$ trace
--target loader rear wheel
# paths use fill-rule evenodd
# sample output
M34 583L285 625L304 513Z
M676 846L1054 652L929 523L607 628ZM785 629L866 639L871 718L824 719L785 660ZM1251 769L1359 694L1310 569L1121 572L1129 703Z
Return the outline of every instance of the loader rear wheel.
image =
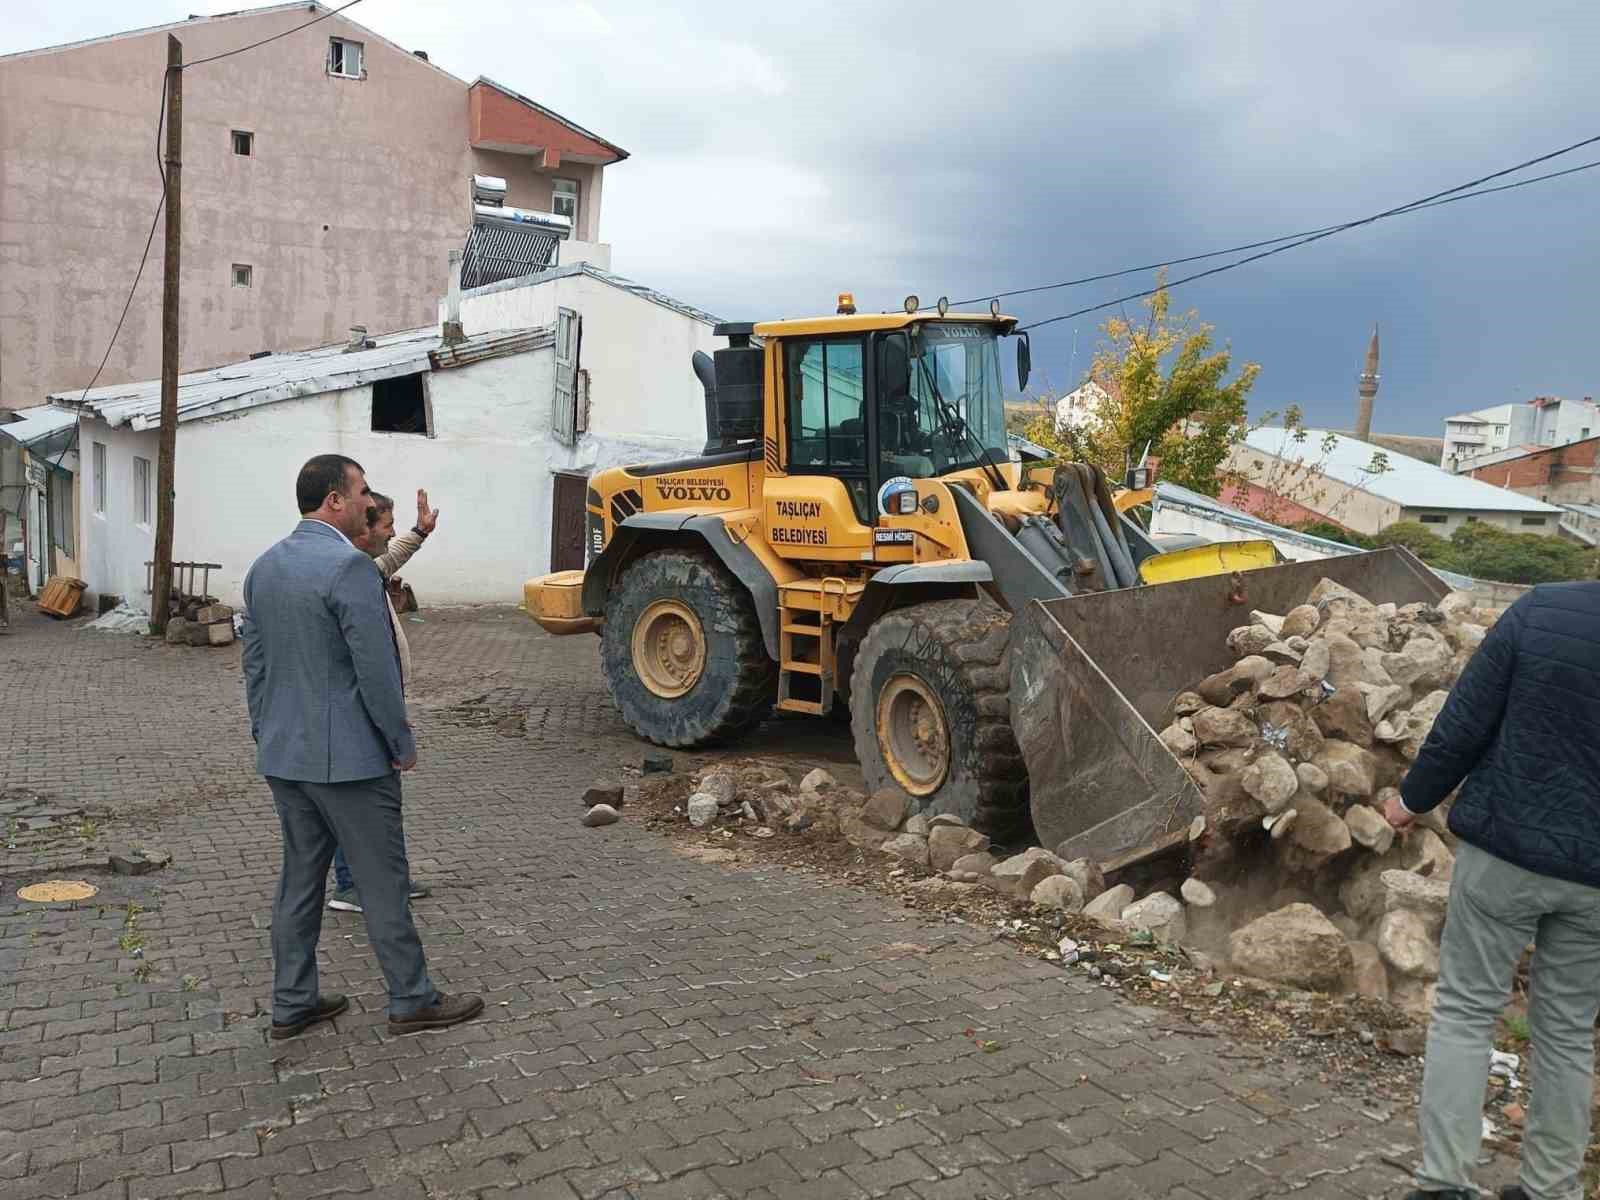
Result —
M851 687L852 730L857 754L869 790L895 785L916 797L923 813L950 813L1001 842L1019 840L1028 833L1027 771L1010 726L1009 614L985 600L950 600L931 602L891 611L871 626L856 654Z
M611 694L628 726L641 736L664 747L694 748L731 740L750 730L771 713L776 691L776 666L767 654L751 596L712 554L690 550L664 549L645 554L628 565L607 601L601 648L602 667Z

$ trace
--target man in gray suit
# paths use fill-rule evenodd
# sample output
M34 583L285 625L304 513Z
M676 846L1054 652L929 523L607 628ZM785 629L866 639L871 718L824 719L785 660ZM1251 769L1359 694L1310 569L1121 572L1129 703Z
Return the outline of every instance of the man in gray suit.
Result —
M379 569L350 540L368 527L369 491L361 465L340 455L320 455L306 462L295 484L301 524L254 563L244 582L243 659L252 732L258 746L258 771L268 779L282 827L283 865L273 913L274 984L272 1038L289 1038L348 1009L345 996L319 994L316 955L321 928L324 880L336 846L343 846L363 898L369 939L377 954L389 989L389 1031L399 1034L446 1027L478 1016L484 1004L479 996L448 996L434 989L407 901L409 874L401 813L400 773L416 766L416 750L403 699L397 649Z

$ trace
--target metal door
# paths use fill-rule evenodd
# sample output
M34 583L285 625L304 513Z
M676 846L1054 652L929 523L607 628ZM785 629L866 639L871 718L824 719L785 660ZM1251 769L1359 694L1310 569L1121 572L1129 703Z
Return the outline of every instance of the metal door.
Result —
M582 475L559 473L554 475L550 559L550 571L581 570L585 567L585 530L587 478Z

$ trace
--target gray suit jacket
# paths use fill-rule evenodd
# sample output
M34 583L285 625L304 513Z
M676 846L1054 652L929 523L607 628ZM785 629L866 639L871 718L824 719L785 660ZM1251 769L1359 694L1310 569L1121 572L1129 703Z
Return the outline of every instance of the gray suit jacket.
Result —
M258 745L258 771L263 775L298 781L337 783L381 777L393 772L393 763L414 754L414 742L404 706L398 657L382 577L372 559L352 546L337 530L319 521L303 520L289 536L269 549L252 565L244 584L243 661L252 732Z

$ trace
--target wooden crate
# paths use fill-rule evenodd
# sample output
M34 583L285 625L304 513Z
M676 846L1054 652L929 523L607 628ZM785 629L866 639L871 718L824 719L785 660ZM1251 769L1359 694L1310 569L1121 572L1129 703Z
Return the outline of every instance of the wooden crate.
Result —
M56 576L49 581L39 595L38 606L40 610L58 618L69 618L75 615L79 610L86 585L85 581L65 576Z

